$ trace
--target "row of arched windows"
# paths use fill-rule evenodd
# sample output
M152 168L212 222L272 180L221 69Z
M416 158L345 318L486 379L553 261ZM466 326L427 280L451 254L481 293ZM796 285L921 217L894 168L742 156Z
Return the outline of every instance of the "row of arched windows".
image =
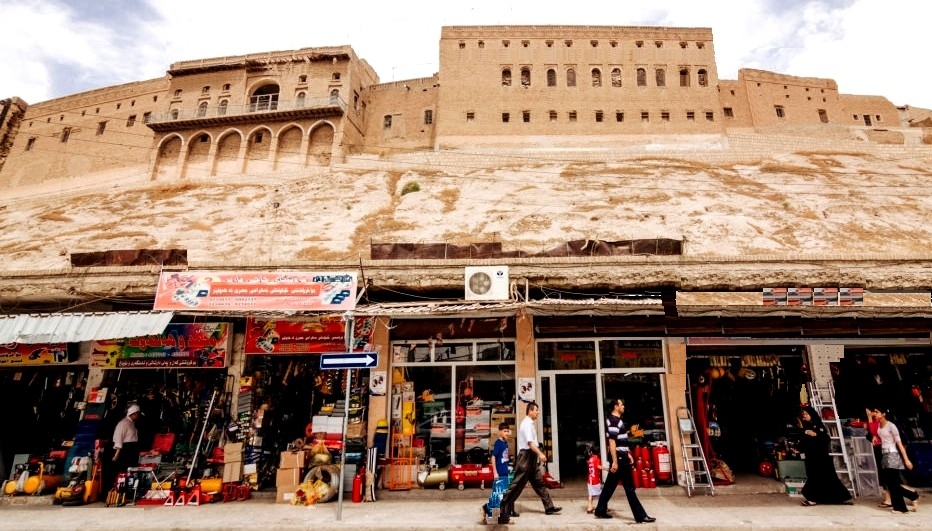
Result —
M616 67L610 70L608 81L612 87L623 87L623 74L621 68ZM679 87L691 87L691 75L690 68L679 68ZM639 88L648 86L648 72L646 68L640 67L636 69L636 84ZM591 86L596 87L603 87L603 76L601 68L593 68L590 72ZM664 68L656 68L654 72L654 87L666 87L666 72ZM577 87L577 74L575 69L567 68L565 72L565 82L567 87ZM520 84L526 87L531 85L531 69L523 66L520 70ZM708 87L708 73L706 69L702 68L696 71L698 86L703 87ZM547 70L546 81L548 87L557 87L557 71L552 68ZM506 67L502 71L501 81L503 86L512 86L512 70Z

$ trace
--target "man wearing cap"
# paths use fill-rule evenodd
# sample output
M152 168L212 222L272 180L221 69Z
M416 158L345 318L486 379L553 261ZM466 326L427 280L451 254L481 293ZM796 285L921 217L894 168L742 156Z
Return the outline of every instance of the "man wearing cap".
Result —
M112 471L109 485L112 486L117 474L124 471L129 467L137 466L139 458L138 434L135 422L142 414L140 407L136 404L132 404L127 409L126 416L116 425L112 439L114 451L111 459Z

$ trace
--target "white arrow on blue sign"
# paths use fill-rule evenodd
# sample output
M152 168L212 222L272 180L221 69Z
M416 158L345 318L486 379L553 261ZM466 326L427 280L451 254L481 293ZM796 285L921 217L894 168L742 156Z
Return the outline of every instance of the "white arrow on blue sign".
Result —
M345 352L341 353L334 353L322 354L320 360L320 369L338 369L367 368L376 366L378 361L378 354L374 352Z

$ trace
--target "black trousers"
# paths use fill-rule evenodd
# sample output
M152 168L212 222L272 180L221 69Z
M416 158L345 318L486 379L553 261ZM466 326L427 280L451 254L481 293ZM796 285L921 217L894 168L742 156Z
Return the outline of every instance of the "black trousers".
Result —
M640 522L647 518L648 514L641 504L637 496L633 478L631 465L627 454L621 454L619 457L619 464L615 472L609 472L607 476L595 510L595 514L606 514L608 509L608 503L615 491L619 481L622 483L628 503L635 521Z
M535 492L540 498L545 508L548 509L554 506L548 490L543 481L542 473L537 454L529 450L519 450L517 457L514 472L514 477L502 499L500 510L500 520L506 520L514 509L514 505L527 483L530 483Z
M904 512L908 511L904 498L912 501L916 500L919 496L916 492L903 487L903 479L901 470L897 469L881 468L881 477L883 482L890 494L890 500L893 510Z

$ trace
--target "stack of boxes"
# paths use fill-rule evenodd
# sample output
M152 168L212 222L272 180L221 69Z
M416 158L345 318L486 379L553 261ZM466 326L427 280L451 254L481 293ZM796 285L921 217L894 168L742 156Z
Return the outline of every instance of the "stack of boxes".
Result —
M302 450L296 451L281 451L279 465L276 475L276 486L277 492L276 503L291 503L296 489L301 482L304 476L304 469L306 465L306 453Z
M237 442L235 443L228 443L223 446L224 455L223 478L223 483L237 483L242 481L243 477L243 468L242 464L243 452L243 442Z
M489 449L491 430L491 408L482 406L466 406L464 449L468 451L473 448L481 448L485 450Z

